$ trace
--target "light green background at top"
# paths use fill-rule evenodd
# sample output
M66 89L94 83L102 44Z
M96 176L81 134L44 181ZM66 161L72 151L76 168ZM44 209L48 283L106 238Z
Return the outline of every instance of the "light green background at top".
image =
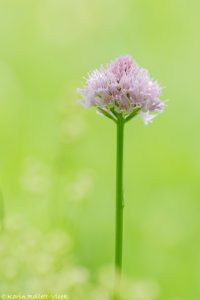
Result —
M200 1L140 1L32 0L0 0L0 182L6 214L18 213L36 226L46 228L58 226L68 230L74 239L74 255L79 263L94 271L103 265L112 263L113 259L115 160L115 128L112 122L96 115L95 110L85 110L77 104L78 96L75 89L82 84L84 74L122 54L131 54L139 64L148 69L163 87L163 99L167 101L166 111L156 118L151 125L145 127L139 117L127 125L125 136L125 200L124 272L132 278L150 278L157 282L161 291L159 300L198 300L200 296L200 165L200 123L199 78L200 60L199 15Z

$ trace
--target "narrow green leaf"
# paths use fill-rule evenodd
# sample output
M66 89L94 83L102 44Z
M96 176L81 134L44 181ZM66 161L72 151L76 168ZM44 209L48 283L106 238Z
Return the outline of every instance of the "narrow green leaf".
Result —
M4 228L3 227L5 215L4 203L3 196L2 192L0 190L0 229Z

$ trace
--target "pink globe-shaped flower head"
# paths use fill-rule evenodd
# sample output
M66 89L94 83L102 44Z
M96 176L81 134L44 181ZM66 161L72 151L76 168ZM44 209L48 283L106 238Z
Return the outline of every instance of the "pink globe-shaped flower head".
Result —
M78 91L82 97L82 104L86 107L95 106L99 112L115 120L120 115L124 120L128 120L137 114L140 114L146 124L150 122L157 114L163 111L164 107L164 103L160 101L161 89L158 83L151 79L148 71L138 66L130 56L126 55L124 56L120 56L109 64L91 72L86 79L86 85Z

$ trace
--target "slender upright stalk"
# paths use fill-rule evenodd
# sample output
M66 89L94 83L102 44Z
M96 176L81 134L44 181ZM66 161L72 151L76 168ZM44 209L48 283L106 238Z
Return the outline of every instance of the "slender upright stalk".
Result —
M116 214L115 237L115 275L114 296L114 300L116 299L117 300L119 296L120 285L122 268L122 263L123 229L123 209L124 205L123 192L123 153L124 131L124 120L122 116L118 116L117 125L117 143L116 166Z

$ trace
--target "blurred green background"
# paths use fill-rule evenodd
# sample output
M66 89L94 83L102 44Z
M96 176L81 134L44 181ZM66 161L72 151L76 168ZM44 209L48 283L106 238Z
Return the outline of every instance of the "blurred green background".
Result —
M198 99L200 59L199 16L200 2L183 0L154 1L142 0L99 1L85 0L0 0L0 185L1 193L0 200L2 229L0 235L0 292L67 292L70 299L108 299L108 286L112 278L108 271L113 262L114 244L115 168L115 127L111 121L96 115L95 110L86 110L77 104L78 96L75 89L82 85L84 74L122 54L130 54L158 80L164 88L162 98L168 100L168 106L163 114L157 117L151 125L144 126L141 119L137 118L127 125L125 140L125 195L126 199L124 249L124 299L137 300L200 300L200 158L199 119L200 103Z

